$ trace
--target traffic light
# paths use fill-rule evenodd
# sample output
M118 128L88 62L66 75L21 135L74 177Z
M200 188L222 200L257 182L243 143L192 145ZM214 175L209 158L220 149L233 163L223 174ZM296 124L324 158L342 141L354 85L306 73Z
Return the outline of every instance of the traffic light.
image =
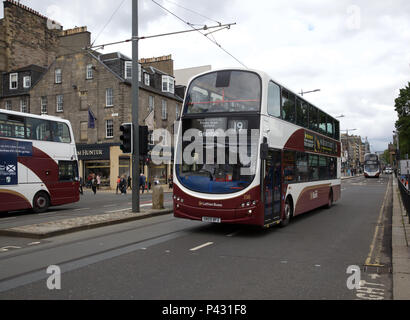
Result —
M126 123L121 125L120 130L123 133L120 137L122 144L120 147L123 153L128 154L132 154L133 152L133 127L132 123Z
M148 154L148 139L149 133L148 126L140 126L139 129L139 152L141 156L147 156Z

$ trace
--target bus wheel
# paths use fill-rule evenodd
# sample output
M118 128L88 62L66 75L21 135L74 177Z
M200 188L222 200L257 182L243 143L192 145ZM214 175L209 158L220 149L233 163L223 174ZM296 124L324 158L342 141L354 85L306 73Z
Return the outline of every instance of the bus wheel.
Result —
M40 192L36 194L33 200L33 211L36 213L42 213L47 211L49 207L50 203L49 197L48 197L47 193L43 192Z
M280 226L281 227L285 227L289 225L291 217L293 216L293 211L291 203L289 198L288 198L285 203L285 207L284 209L285 215L285 219L281 221Z
M328 204L327 202L326 208L329 209L333 206L333 193L334 192L330 191L328 199Z

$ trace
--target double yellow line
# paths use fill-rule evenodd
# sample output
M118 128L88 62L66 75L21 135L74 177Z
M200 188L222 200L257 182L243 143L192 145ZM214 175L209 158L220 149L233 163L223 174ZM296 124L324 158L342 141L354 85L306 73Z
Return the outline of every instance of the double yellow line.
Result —
M373 240L370 247L370 251L365 263L365 266L376 267L383 267L385 266L380 264L380 257L382 242L380 241L378 248L379 250L376 257L374 262L372 262L372 258L374 254L375 248L376 250L377 239L380 232L381 231L383 236L384 230L384 221L383 221L385 209L388 199L389 192L391 187L391 180L389 180L388 188L387 189L382 206L380 212L376 228L374 235Z

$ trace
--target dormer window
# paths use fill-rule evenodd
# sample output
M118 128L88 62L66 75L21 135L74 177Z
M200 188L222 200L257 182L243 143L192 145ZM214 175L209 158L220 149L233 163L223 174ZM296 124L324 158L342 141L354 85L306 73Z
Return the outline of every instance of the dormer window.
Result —
M174 83L175 81L173 77L169 76L162 76L162 92L167 92L173 94L174 94Z
M132 79L132 61L126 61L125 64L125 79Z
M16 73L12 73L14 74L10 74L10 88L11 90L19 88L18 87L18 74Z
M148 73L144 73L144 83L146 86L150 86L150 75Z
M23 87L26 89L31 87L31 77L29 76L25 76L23 79Z

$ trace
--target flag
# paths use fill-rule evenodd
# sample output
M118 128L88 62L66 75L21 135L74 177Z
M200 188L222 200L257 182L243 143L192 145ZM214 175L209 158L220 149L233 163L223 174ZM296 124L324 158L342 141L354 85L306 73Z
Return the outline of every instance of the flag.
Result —
M93 113L92 112L90 108L88 110L88 128L93 129L95 129L95 121L97 120Z

